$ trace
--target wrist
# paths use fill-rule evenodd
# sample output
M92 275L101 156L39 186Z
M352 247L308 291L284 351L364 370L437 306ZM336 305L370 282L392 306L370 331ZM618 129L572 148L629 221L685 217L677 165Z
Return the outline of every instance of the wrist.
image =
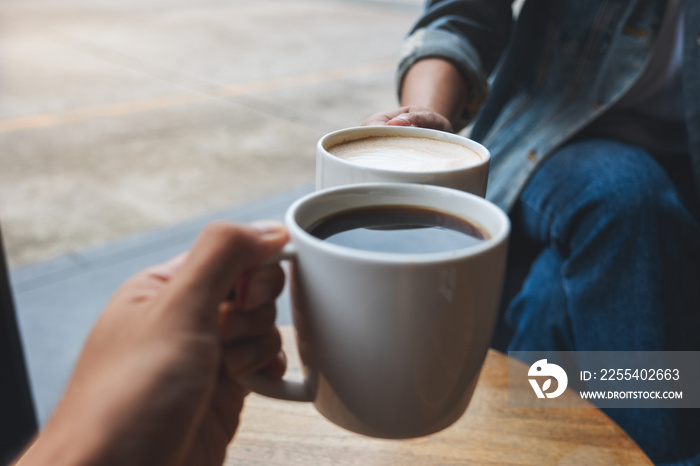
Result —
M402 83L401 92L401 105L406 106L426 108L440 115L446 119L455 127L460 120L467 105L469 94L467 81L449 61L439 58L427 58L414 63L407 72Z

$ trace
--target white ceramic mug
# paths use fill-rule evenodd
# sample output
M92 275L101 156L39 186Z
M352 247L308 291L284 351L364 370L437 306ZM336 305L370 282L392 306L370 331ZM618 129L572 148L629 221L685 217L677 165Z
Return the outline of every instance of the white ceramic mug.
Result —
M383 182L428 184L453 188L481 196L485 196L490 160L490 153L485 147L474 141L455 134L423 128L396 126L365 126L343 129L327 134L318 141L316 160L316 190L351 184ZM481 160L471 165L460 168L437 170L411 171L371 167L356 164L340 158L330 153L328 149L340 143L375 136L383 136L424 138L453 143L465 147L475 153Z
M457 190L427 185L380 183L347 186L315 192L296 201L287 211L285 221L292 240L284 255L291 260L291 290L297 342L305 374L305 381L273 380L257 374L242 381L255 392L283 399L313 402L318 411L335 424L358 433L381 438L408 438L434 433L450 425L463 414L474 390L495 324L501 289L510 224L504 212L483 198ZM378 205L417 206L440 210L466 219L484 229L490 238L468 248L439 253L419 254L377 253L335 245L312 236L306 230L318 221L343 210Z

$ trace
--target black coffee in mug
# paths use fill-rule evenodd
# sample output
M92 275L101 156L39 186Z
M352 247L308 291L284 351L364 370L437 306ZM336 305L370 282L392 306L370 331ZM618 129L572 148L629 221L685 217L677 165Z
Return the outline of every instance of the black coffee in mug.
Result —
M409 254L420 254L444 252L471 247L489 238L488 232L466 219L455 215L430 208L415 206L371 206L342 211L322 219L306 229L311 235L336 245L375 252Z

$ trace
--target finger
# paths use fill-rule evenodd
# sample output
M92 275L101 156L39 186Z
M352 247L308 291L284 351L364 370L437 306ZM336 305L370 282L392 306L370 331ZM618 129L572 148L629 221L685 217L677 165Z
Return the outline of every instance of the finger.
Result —
M288 234L279 222L257 222L249 225L239 225L227 223L215 223L208 226L199 237L178 272L170 281L162 299L163 309L186 321L193 318L209 325L216 325L218 305L223 301L238 278L247 270L257 266L283 247L288 240Z
M244 274L237 282L236 301L223 301L219 307L220 320L219 325L219 336L222 341L245 338L262 335L273 326L276 316L276 306L275 301L284 288L284 273L279 263L259 268Z
M411 126L438 130L452 132L452 125L446 118L434 112L427 111L422 111L418 112L409 112L398 115L386 123L391 126Z
M253 223L249 225L240 225L225 223L215 223L207 227L200 236L191 251L188 259L182 267L181 275L193 285L204 286L210 292L216 292L218 301L223 299L227 295L232 284L247 270L258 265L282 247L288 241L288 234L279 222L266 221Z
M222 321L219 327L219 334L221 341L243 340L261 336L271 331L274 325L276 317L276 306L274 301L251 312L238 312L234 311L232 306L222 312Z
M279 264L275 264L255 269L237 281L235 294L236 298L235 302L237 310L248 311L256 309L276 299L283 290L285 278L284 272Z
M368 117L361 125L366 126L378 125L383 126L396 117L401 114L406 113L410 111L410 107L405 106L389 111L376 113Z
M269 365L276 359L281 347L281 338L278 331L275 327L272 332L270 332L264 336L249 340L239 341L225 345L223 355L223 363L225 374L231 378L237 378L251 374Z
M367 118L363 121L362 126L383 126L387 124L387 122L391 120L393 116L387 113L376 113Z
M286 354L284 350L280 350L274 360L269 364L262 369L261 372L268 377L275 379L279 379L282 378L287 368L287 361Z

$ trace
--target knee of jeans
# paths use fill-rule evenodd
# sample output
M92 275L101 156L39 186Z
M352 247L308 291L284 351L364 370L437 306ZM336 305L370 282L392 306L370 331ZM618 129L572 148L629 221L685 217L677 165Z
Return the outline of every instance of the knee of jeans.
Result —
M557 230L582 227L597 228L606 225L614 228L619 232L640 233L649 228L656 229L672 225L673 222L662 222L662 219L677 216L679 209L683 208L673 185L663 169L646 152L625 146L622 150L604 155L592 152L585 155L591 157L579 167L585 171L586 185L572 203L570 214L559 218L563 223L559 223Z
M642 226L650 222L656 222L683 207L671 181L661 167L649 157L630 160L632 154L622 157L592 185L588 193L589 198L583 209L592 208L593 213L602 219L617 220L623 221L628 224Z
M677 195L671 181L660 166L651 159L628 164L622 163L604 177L601 188L598 192L599 201L604 201L608 212L617 217L636 217L655 216L660 210L664 210L677 201Z
M585 231L599 231L607 226L626 226L628 231L633 234L635 229L664 217L682 218L682 204L671 181L661 166L646 152L642 149L609 139L580 140L563 147L551 156L535 174L521 195L521 203L528 208L520 223L529 236L546 243L553 239L566 244L571 235Z

